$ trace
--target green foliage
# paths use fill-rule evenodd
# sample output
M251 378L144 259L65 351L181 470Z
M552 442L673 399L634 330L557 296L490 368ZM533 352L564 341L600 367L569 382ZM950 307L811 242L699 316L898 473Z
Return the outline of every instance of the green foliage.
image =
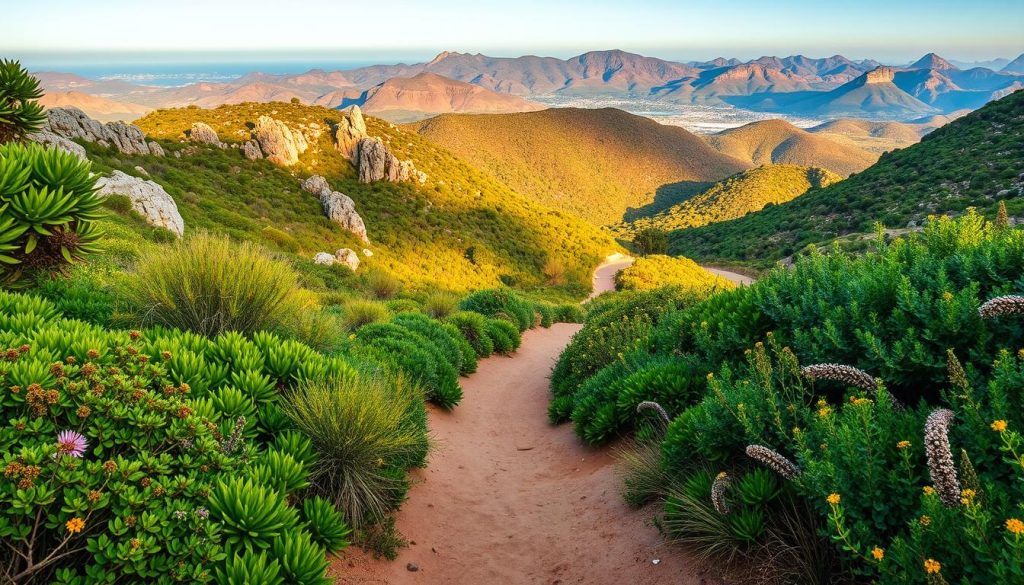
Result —
M633 243L636 248L638 253L645 256L655 254L666 254L668 246L668 235L666 231L662 229L650 227L646 227L638 231L633 238Z
M343 376L305 382L288 395L282 407L296 426L309 436L318 454L311 477L315 491L343 511L346 519L354 527L359 528L382 518L401 501L408 486L402 471L406 466L422 463L427 447L425 433L421 390L405 376L387 377L383 374L350 372Z
M102 215L100 208L101 201L95 194L96 177L90 175L90 165L71 154L55 149L45 149L36 144L9 143L0 145L0 283L14 284L25 272L50 271L61 268L98 250L97 243L103 233L94 224ZM0 88L2 87L5 63L0 61ZM3 111L0 107L0 134L4 133ZM0 89L0 104L5 100Z
M659 255L650 255L638 259L631 265L615 275L615 286L617 290L648 290L670 286L677 286L703 297L709 296L715 292L735 288L734 283L704 269L688 258Z
M356 334L356 351L362 351L383 361L394 364L408 376L423 386L429 399L448 409L455 407L462 398L462 391L458 381L460 364L449 360L461 360L461 353L452 353L446 354L444 349L420 333L396 323L377 323L362 327Z
M487 318L478 313L470 311L459 311L452 314L445 321L458 328L475 352L478 358L487 358L495 351L494 345L487 332Z
M274 541L272 548L274 556L281 563L281 573L287 582L303 585L330 585L334 581L324 576L328 566L324 548L314 541L308 532L299 530L294 530L285 532Z
M464 311L473 311L490 318L503 319L512 323L517 326L519 331L525 331L534 325L534 309L530 303L510 290L506 289L489 289L474 292L463 299L459 304L459 308Z
M45 124L46 117L43 107L36 101L44 95L38 81L17 61L0 58L0 144L22 139L26 135L37 131Z
M345 303L341 310L343 328L347 331L355 331L367 324L384 322L388 320L391 315L386 305L376 301L358 299L354 299Z
M327 552L331 553L339 551L347 547L349 543L348 539L351 531L344 521L341 515L329 501L317 496L304 499L302 510L302 518L306 525L307 529L317 543L324 547Z
M236 555L226 561L225 566L217 569L215 581L218 585L284 585L284 579L281 575L280 561L269 558L265 552L256 553L246 552L240 556Z
M429 294L424 302L423 309L424 313L436 319L443 319L458 310L460 298L456 295L452 293L444 291L434 291Z
M492 342L495 349L495 353L504 354L508 354L518 349L521 343L521 336L517 326L503 319L488 319L486 326L486 331Z
M295 526L297 521L296 511L286 504L282 492L256 482L236 478L219 482L214 488L209 499L210 512L212 517L221 523L224 536L225 549L231 554L246 551L250 552L269 549L274 540L287 530Z
M471 363L466 362L465 340L459 332L447 327L441 322L419 313L401 313L393 319L394 323L420 335L427 339L439 349L447 362L451 364L461 375L475 370L476 365L476 358L471 349L469 353L472 357Z
M1022 161L1019 145L1024 134L1024 93L1015 92L928 134L919 144L884 154L875 165L848 179L822 189L813 189L793 200L738 219L695 229L672 232L669 253L681 253L702 262L710 260L751 263L760 266L770 266L776 261L801 252L810 244L819 244L841 237L853 238L853 234L871 234L876 220L899 231L909 226L922 226L930 215L963 213L974 206L987 217L995 218L999 201L992 196L1007 189L1013 192L1020 189L1019 175ZM1018 216L1024 213L1024 198L1006 199L1009 214Z
M367 271L362 277L362 284L367 293L376 298L384 300L393 298L402 290L401 281L395 276L386 270L380 269L373 269Z

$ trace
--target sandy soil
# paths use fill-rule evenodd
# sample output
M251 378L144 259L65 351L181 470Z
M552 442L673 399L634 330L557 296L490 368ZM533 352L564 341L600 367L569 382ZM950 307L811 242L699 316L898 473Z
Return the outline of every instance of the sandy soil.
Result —
M435 444L427 467L412 473L416 483L396 519L399 530L411 543L395 561L378 560L355 548L333 563L332 572L340 584L549 585L692 585L718 583L676 547L668 547L648 520L654 512L630 510L620 496L621 484L608 449L594 450L581 445L570 425L552 426L547 422L548 376L556 358L581 325L559 324L525 333L521 349L511 357L497 356L481 361L477 373L462 380L465 397L453 413L430 407L430 425ZM611 289L614 274L633 260L621 257L612 259L595 273L595 290Z

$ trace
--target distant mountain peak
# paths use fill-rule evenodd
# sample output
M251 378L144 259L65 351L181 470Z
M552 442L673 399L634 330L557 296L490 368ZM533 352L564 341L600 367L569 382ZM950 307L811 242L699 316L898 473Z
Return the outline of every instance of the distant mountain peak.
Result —
M959 68L940 56L933 52L925 55L920 59L908 67L914 69L925 69L948 70L958 70Z
M892 82L896 76L893 67L881 66L863 74L860 79L862 85L871 84Z

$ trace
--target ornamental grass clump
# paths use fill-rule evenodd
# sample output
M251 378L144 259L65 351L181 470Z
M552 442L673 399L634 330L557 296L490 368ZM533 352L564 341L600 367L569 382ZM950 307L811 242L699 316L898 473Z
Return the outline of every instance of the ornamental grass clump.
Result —
M248 336L260 330L274 330L289 321L293 306L288 300L297 288L297 277L289 265L268 255L264 250L252 243L233 243L227 237L200 234L166 248L162 247L143 255L138 264L134 291L140 320L146 323L190 331L209 337L228 331L236 331Z
M949 428L954 417L954 413L948 409L941 408L933 411L928 417L925 423L924 432L925 451L927 456L929 476L943 504L949 507L958 507L961 503L961 488L951 450L948 436Z
M421 462L427 449L427 440L421 417L415 414L418 409L422 415L422 391L406 377L362 372L352 376L307 381L287 395L282 407L295 426L310 438L318 454L311 476L313 490L340 509L350 526L358 529L382 518L400 502L408 486L403 471L412 462Z

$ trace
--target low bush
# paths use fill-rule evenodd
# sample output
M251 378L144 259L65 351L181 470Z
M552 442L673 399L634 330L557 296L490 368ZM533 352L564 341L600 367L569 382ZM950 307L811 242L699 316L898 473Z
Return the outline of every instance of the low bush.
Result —
M463 361L464 357L463 349L449 330L445 328L441 322L419 313L401 313L394 318L392 322L418 334L424 337L434 344L442 353L447 361L460 373L465 373Z
M521 344L521 334L517 327L512 323L503 319L488 319L486 326L487 334L490 338L495 349L495 353L504 354L509 354L516 350Z
M341 310L341 314L342 324L345 330L353 332L366 325L374 323L386 322L390 318L391 314L387 306L382 303L376 301L357 299L353 299L344 303Z
M361 372L337 377L306 382L290 393L282 406L289 419L311 439L318 456L311 475L316 492L337 506L352 525L358 528L381 518L401 501L408 487L403 472L410 462L422 462L427 448L425 435L420 425L409 416L410 410L423 408L421 389L405 376L391 377Z
M402 283L396 276L384 269L380 268L371 268L364 273L361 279L363 289L369 294L375 298L384 300L393 298L402 290Z
M508 289L487 289L471 293L460 302L459 308L464 311L473 311L490 318L499 318L504 319L516 325L520 331L525 331L534 325L534 310L531 304L527 301Z
M462 359L460 354L448 354L428 338L410 329L394 323L377 323L362 327L356 334L356 352L363 351L387 363L392 363L413 379L422 384L428 398L445 408L454 408L462 398L462 392L458 382L459 372L457 365L448 359Z
M443 319L458 310L460 298L456 295L452 293L444 291L436 291L429 294L423 304L423 312L436 319Z
M190 331L208 336L214 336L226 331L237 331L245 334L278 328L288 319L289 297L297 287L296 276L290 265L272 258L253 243L234 244L225 237L201 234L184 240L170 247L146 252L139 260L134 288L130 292L136 296L142 322Z
M459 311L452 314L445 321L458 328L475 352L478 358L485 358L490 356L495 350L493 343L487 332L487 319L483 315L470 311Z
M676 286L705 298L718 291L734 288L735 284L728 280L706 270L688 258L659 255L652 255L638 259L630 266L615 275L615 286L617 290L649 290L670 286Z

